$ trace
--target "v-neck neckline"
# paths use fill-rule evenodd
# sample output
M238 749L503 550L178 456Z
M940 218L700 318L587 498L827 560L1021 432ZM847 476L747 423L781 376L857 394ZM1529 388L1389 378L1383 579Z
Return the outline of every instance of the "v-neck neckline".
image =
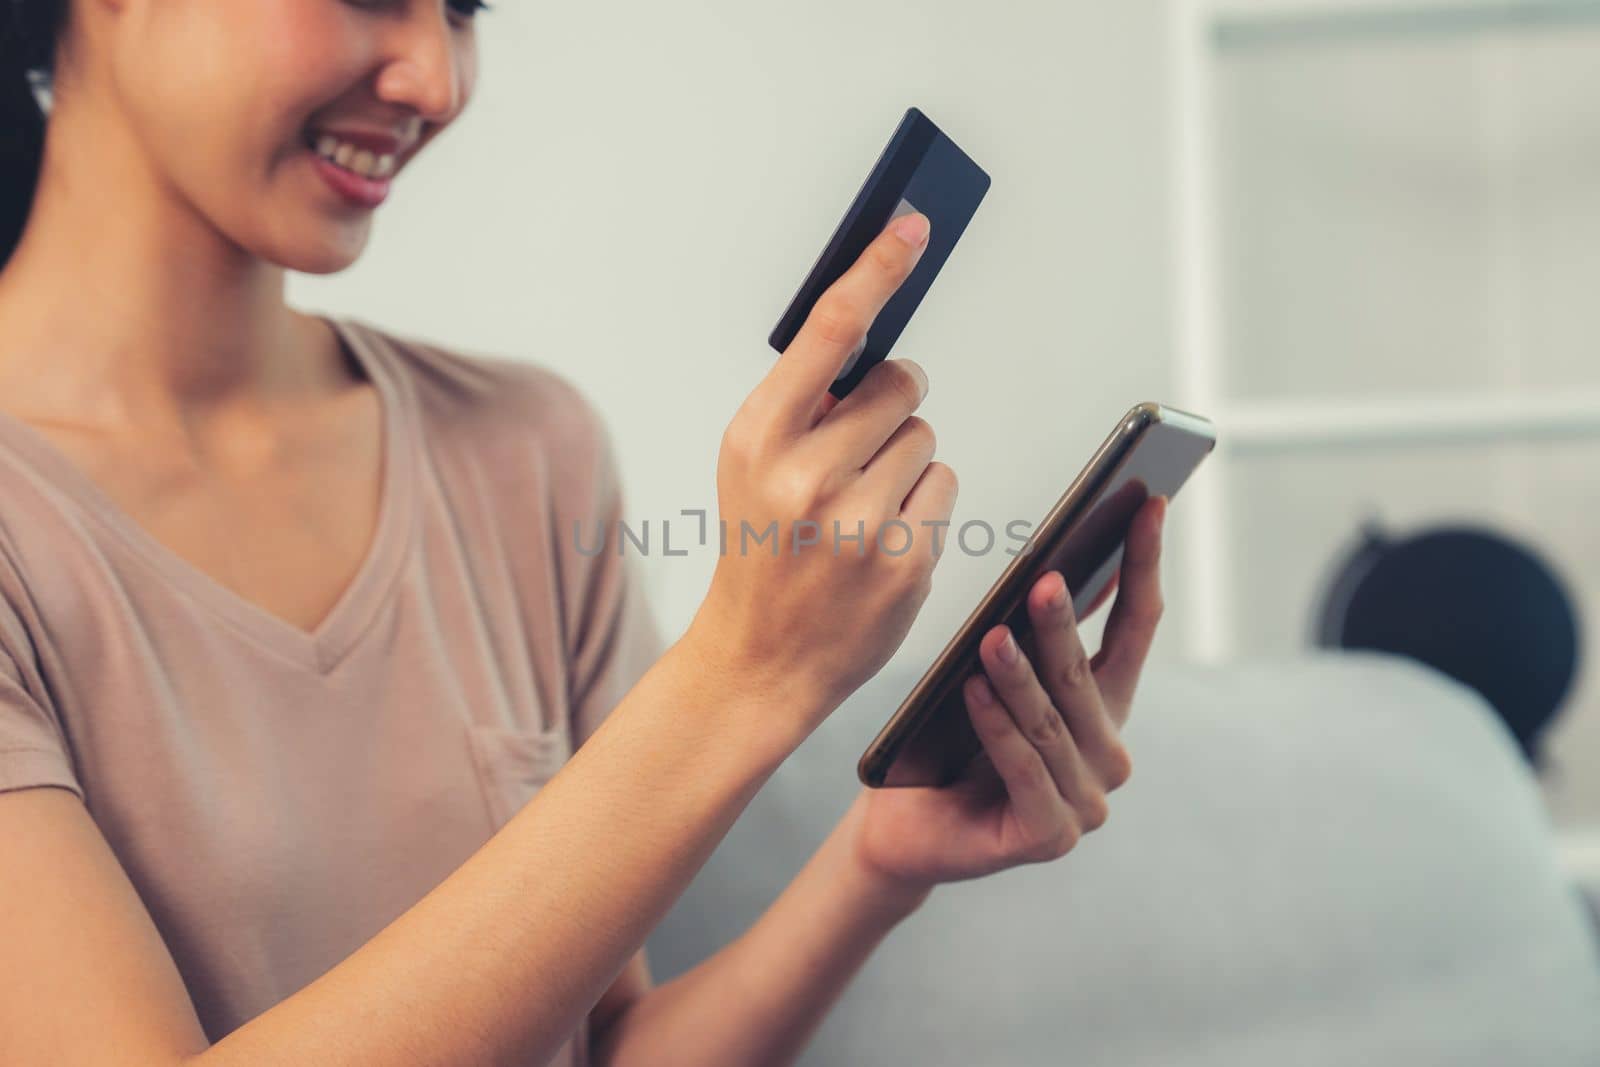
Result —
M376 387L382 411L382 478L380 510L374 534L359 568L323 619L311 630L303 629L234 591L166 545L139 524L73 461L38 431L16 418L0 411L0 444L7 444L133 550L137 556L166 577L183 594L200 603L258 643L306 669L325 674L337 666L371 624L400 571L414 531L416 506L415 470L407 395L387 359L353 322L340 316L318 314Z

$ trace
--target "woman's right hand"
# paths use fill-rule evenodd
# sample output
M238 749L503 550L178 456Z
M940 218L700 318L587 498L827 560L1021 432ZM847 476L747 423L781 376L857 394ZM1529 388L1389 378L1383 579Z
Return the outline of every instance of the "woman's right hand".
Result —
M821 296L795 339L737 411L722 437L717 476L724 545L707 595L686 633L715 667L742 682L782 696L794 745L886 662L903 640L927 593L957 495L956 475L947 465L932 461L936 439L929 423L913 414L927 392L926 374L911 360L886 360L874 367L845 399L836 403L828 389L885 304L911 273L927 245L927 219L919 214L902 217L880 234L851 268ZM922 230L908 243L896 226L907 221Z

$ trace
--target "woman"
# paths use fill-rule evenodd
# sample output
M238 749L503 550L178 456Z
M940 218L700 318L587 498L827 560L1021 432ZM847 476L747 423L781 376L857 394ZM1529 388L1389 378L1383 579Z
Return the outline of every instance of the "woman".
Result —
M0 69L5 131L0 333L0 734L0 1062L22 1064L771 1064L791 1061L865 955L938 884L1059 856L1105 818L1105 796L1129 774L1118 736L1159 614L1159 501L1140 512L1101 655L1086 662L1059 574L1039 580L1028 601L1040 638L1021 653L997 627L965 697L991 763L953 788L864 791L788 890L746 935L685 975L654 988L641 946L754 793L792 750L899 646L928 589L935 552L728 552L684 636L664 649L618 553L575 550L622 515L621 491L604 424L563 379L530 363L448 351L356 321L294 312L283 303L284 271L335 272L357 259L389 181L468 104L475 74L475 2L311 0L12 0ZM726 522L941 523L952 514L956 485L916 409L927 382L914 363L886 362L835 409L825 387L926 244L926 219L911 217L908 238L888 230L838 284L728 425L718 463L719 508ZM27 69L50 73L48 124L28 88Z

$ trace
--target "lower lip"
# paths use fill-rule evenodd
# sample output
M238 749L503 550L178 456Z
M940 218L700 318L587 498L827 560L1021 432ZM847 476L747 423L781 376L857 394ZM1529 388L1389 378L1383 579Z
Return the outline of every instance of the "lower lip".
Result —
M390 179L373 179L365 178L338 166L307 147L306 152L310 155L314 166L333 190L355 205L369 209L378 207L387 198L391 183Z

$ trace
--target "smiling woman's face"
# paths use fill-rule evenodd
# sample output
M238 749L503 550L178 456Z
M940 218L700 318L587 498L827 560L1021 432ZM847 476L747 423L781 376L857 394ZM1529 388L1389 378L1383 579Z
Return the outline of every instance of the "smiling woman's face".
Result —
M123 0L116 13L106 20L110 85L156 185L185 200L234 243L290 269L316 274L342 269L355 259L365 242L373 211L398 171L464 109L477 77L474 0ZM315 148L320 144L348 166L322 159ZM369 158L353 143L369 136Z

